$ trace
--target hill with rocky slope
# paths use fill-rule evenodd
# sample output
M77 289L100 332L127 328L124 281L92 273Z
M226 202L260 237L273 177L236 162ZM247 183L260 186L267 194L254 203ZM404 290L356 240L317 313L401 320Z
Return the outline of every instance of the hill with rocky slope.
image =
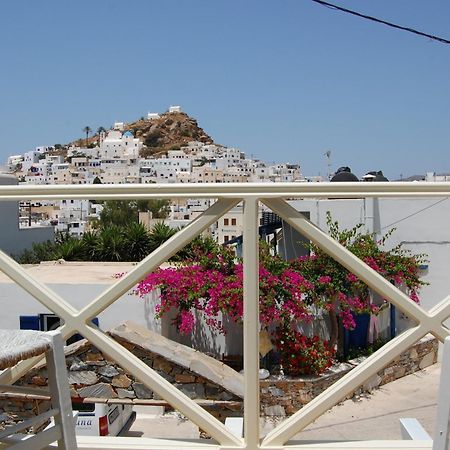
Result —
M197 121L184 112L168 112L161 114L158 118L146 119L142 118L136 121L124 124L124 131L130 130L134 135L143 141L144 145L141 156L147 157L166 152L172 149L177 149L191 141L199 141L207 144L214 143L213 139L199 126ZM97 134L89 137L87 141L88 145L95 145L99 140L99 135ZM71 144L82 147L86 146L86 139L80 138Z

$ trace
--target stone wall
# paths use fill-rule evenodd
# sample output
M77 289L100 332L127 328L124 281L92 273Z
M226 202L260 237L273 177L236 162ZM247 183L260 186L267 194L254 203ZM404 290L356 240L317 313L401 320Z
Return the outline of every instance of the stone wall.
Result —
M124 324L109 332L117 341L191 399L210 400L205 407L219 419L234 415L241 415L241 401L243 380L241 375L226 365L208 356L135 325ZM112 361L86 340L82 340L65 348L68 377L72 398L81 398L134 399L145 402L162 400L157 393L149 389L116 363ZM50 402L22 395L11 398L10 394L0 394L0 430L6 426L26 419L43 410L49 409ZM48 376L44 360L30 371L17 383L29 387L35 387L37 393L48 385ZM149 345L155 350L150 352Z
M294 413L363 361L366 358L358 358L331 368L321 376L306 376L293 379L286 378L281 380L268 379L260 381L261 389L261 414L268 416L281 416L290 415ZM348 398L368 392L380 386L415 372L437 362L438 341L430 336L422 339L380 371L352 393Z
M193 353L190 358L182 358L186 363L177 363L170 359L159 354L146 349L147 342L131 337L127 340L120 336L124 333L128 336L129 330L116 329L111 332L117 341L191 399L228 400L239 401L240 397L236 394L241 392L232 387L214 382L218 370L222 369L227 372L230 379L235 376L242 377L230 368L219 362L188 348L184 349L178 344L170 342L165 342L165 338L160 337L173 357L180 357L181 349ZM157 393L153 392L118 365L85 340L66 347L66 361L72 397L81 397L135 399L150 399L161 400ZM47 385L47 372L45 366L42 364L25 375L21 380L21 384L39 387ZM198 370L194 371L189 369L195 358ZM211 366L206 370L208 362ZM214 370L218 364L219 369ZM140 334L136 335L141 338Z
M222 404L220 408L214 407L214 414L220 418L231 415L242 414L243 377L231 368L203 354L131 324L125 324L109 332L114 338L141 360L189 397L193 399L203 400L207 399ZM66 361L68 369L68 375L72 397L118 398L144 400L160 400L159 396L153 392L87 342L83 340L66 348ZM360 358L336 366L319 376L307 376L294 379L287 377L280 379L272 376L260 382L261 390L261 414L268 416L290 416L359 364L365 358ZM432 337L425 337L360 387L350 396L357 395L424 368L437 361L438 341ZM43 409L45 405L25 399L13 401L0 395L0 418L5 414L19 415L22 411L27 417L38 408ZM39 387L47 385L47 374L45 365L41 364L21 379L19 383Z
M43 411L50 409L50 401L48 400L37 398L31 399L26 396L9 396L3 394L0 398L0 430L4 429L5 427L10 426L39 414ZM26 432L34 433L46 427L47 421L36 429L32 428L27 429Z

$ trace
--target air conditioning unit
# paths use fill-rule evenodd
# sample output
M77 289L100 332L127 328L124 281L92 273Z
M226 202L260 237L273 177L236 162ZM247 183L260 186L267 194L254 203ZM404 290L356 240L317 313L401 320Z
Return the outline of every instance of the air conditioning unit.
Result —
M34 316L22 315L19 317L20 325L20 329L36 330L41 331L49 331L57 329L61 325L61 321L61 320L56 314L50 313L42 313ZM66 345L69 345L84 338L78 333L71 337L66 341ZM98 318L92 319L92 323L99 327L99 322ZM62 324L64 324L63 320Z
M56 330L59 326L64 324L64 321L61 322L60 318L56 315L51 313L41 313L40 315L39 313L40 330L43 331L49 331Z

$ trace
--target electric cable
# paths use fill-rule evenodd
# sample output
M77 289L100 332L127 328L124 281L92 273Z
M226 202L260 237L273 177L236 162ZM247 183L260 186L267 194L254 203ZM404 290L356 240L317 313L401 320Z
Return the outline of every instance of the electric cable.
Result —
M378 233L397 224L429 209L449 199L448 197L441 199L438 201L421 209L406 216L393 222L390 224L380 228L379 230L375 231L375 233Z
M419 31L410 27L406 27L399 25L371 16L367 15L323 1L324 0L311 0L311 1L326 7L337 10L362 18L376 22L390 27L405 31L437 41L446 44L450 44L450 40L440 37Z

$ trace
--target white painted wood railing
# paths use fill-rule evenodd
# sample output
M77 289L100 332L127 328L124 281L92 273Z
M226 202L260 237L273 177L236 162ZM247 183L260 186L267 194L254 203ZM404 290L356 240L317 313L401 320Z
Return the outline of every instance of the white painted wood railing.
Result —
M79 447L86 449L178 449L182 448L209 449L259 449L392 448L431 448L431 442L409 441L367 441L326 444L294 442L289 440L318 417L345 397L424 335L431 333L442 341L450 334L442 322L450 316L450 295L428 312L410 301L408 297L309 221L286 202L287 198L428 197L450 197L450 183L395 183L309 183L219 184L105 185L0 186L0 201L39 200L53 200L66 198L127 199L171 198L213 198L218 200L209 209L148 256L132 270L95 298L83 309L77 310L52 290L32 277L18 264L4 253L0 251L0 269L41 303L65 321L61 331L65 339L78 332L98 348L211 436L213 441L194 442L166 441L141 438L79 438ZM287 419L261 439L259 419L259 370L258 205L260 201L364 281L374 290L406 314L416 325L392 340L291 417ZM244 419L244 438L238 438L219 421L191 400L131 353L91 323L91 319L113 303L130 289L148 273L156 268L241 201L244 205L244 235L243 246L244 268L244 367L245 376ZM28 371L38 360L27 360L0 374L0 384L13 383Z

